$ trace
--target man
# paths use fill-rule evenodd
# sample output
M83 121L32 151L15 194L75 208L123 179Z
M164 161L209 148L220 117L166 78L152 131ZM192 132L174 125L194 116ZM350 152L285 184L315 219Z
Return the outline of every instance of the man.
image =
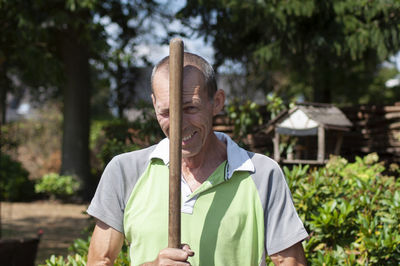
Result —
M184 53L183 93L182 152L182 222L181 237L184 244L181 249L166 248L168 232L168 182L169 146L168 139L164 139L158 144L146 149L116 156L108 165L104 172L94 198L88 209L88 213L98 219L89 248L88 265L112 265L121 248L125 237L130 243L130 253L132 265L201 265L205 266L238 265L265 265L265 254L268 253L276 265L305 265L304 252L301 243L308 235L294 208L289 190L281 170L274 161L265 156L244 151L226 135L212 131L213 117L223 109L225 98L224 92L217 89L213 68L202 58L194 54ZM152 99L158 121L165 135L169 137L169 62L167 56L154 67L152 75Z

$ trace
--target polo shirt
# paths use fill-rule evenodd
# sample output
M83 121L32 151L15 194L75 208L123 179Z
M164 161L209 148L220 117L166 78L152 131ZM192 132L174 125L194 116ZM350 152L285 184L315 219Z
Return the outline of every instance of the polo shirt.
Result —
M218 138L227 144L227 160L220 165L201 186L192 192L183 177L181 181L182 189L181 242L189 244L195 255L189 258L190 265L265 265L265 251L270 255L283 250L306 238L308 235L294 207L289 189L283 174L276 162L264 155L249 152L241 148L226 135L222 133L215 132ZM169 140L164 138L160 143L149 148L116 156L106 167L94 197L88 209L88 213L124 234L130 245L130 256L132 265L138 265L155 259L161 249L168 246L168 226Z

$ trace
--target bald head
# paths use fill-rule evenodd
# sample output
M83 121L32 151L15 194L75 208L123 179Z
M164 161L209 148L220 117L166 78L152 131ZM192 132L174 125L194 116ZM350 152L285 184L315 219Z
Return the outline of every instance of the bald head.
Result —
M207 90L207 95L211 100L214 96L217 90L217 86L215 77L215 73L211 65L203 58L197 55L191 53L185 52L184 55L184 60L183 65L184 67L191 66L197 68L202 74L204 79L204 83ZM169 72L169 56L165 56L159 63L157 63L153 69L151 77L151 84L152 92L154 92L154 86L153 88L155 74L160 71L164 71Z

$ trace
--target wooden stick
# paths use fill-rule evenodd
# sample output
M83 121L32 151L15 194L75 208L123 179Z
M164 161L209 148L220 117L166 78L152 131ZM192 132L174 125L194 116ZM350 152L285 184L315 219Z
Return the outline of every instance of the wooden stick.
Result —
M170 42L169 73L169 101L170 105L169 109L170 121L169 137L170 141L170 151L169 156L170 160L169 171L169 214L168 237L168 247L173 248L180 248L181 242L180 227L181 223L181 164L182 150L181 152L182 132L182 98L183 76L183 44L182 40L178 38L174 38Z

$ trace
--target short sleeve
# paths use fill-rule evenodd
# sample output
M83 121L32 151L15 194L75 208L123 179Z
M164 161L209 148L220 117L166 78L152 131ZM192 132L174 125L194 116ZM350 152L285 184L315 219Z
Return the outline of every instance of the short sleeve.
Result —
M275 167L270 173L269 180L267 204L265 211L266 225L265 231L266 233L266 245L267 253L270 255L286 249L308 237L308 235L301 220L298 215L294 206L291 194L283 173L280 167Z
M123 233L124 201L124 189L123 174L119 165L117 158L113 158L105 168L94 196L88 208L87 213L103 222L118 231Z
M308 237L308 234L304 227L302 222L298 215L294 206L291 194L283 173L278 164L273 160L266 156L259 154L249 152L249 155L255 167L255 172L251 175L257 188L264 213L264 227L265 249L268 254L271 255L288 248Z

